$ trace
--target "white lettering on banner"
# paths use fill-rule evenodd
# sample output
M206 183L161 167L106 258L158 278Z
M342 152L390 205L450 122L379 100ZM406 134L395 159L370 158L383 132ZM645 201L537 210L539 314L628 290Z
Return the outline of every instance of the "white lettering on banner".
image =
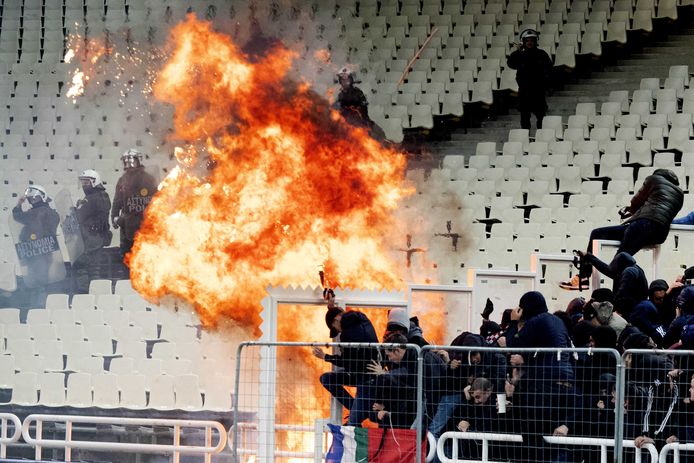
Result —
M19 260L26 260L35 257L50 254L59 250L58 242L55 236L49 236L30 241L15 244L16 250Z
M126 203L126 210L130 213L142 213L150 202L152 197L150 196L132 196L127 198Z

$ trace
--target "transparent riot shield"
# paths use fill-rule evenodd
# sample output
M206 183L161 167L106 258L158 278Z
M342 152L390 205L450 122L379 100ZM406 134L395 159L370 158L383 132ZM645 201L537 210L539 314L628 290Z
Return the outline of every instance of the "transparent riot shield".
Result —
M70 262L74 263L85 251L85 246L77 217L75 205L68 190L62 189L55 197L54 202L55 208L60 217L60 227L64 241L65 247L69 257Z
M33 208L26 202L17 213L13 212L9 218L9 225L24 282L28 288L35 288L61 281L67 276L61 250L57 237L57 226L60 221L53 217L58 214L50 207Z

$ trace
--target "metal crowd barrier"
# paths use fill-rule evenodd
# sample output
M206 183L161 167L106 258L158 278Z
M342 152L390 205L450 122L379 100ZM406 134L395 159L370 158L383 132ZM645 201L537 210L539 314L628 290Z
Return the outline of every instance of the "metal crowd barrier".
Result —
M106 417L65 415L36 414L27 416L21 427L21 433L25 442L35 448L35 460L42 460L42 448L63 448L65 453L64 461L68 462L72 461L72 449L77 449L124 453L157 453L172 454L174 463L179 463L181 455L202 456L206 463L212 462L212 455L220 453L226 446L227 433L223 425L214 421L200 421L190 420ZM76 440L72 439L73 427L76 424L156 427L168 427L173 433L173 444L159 444L116 442L107 442ZM205 430L205 446L184 445L181 441L181 434L184 429ZM54 424L60 423L65 425L65 438L47 438L43 436L43 426L48 423ZM213 445L213 434L215 430L217 435L217 442ZM33 426L35 435L30 434Z
M521 375L518 383L519 406L508 402L514 412L513 425L523 428L516 432L477 431L472 426L467 433L445 428L438 439L429 435L424 443L417 438L414 462L441 462L468 461L467 457L459 452L457 443L452 446L456 454L447 455L444 449L448 441L481 441L479 462L493 458L492 445L508 444L512 452L524 447L539 452L553 452L555 448L566 449L576 446L577 451L586 451L584 447L591 447L600 454L602 462L608 460L608 450L613 449L612 460L619 463L623 460L623 448L634 448L633 440L624 436L623 422L624 404L623 398L624 367L621 356L613 349L494 348L478 347L426 346L422 349L410 344L400 346L417 353L417 385L414 421L410 427L420 435L425 426L430 425L436 410L426 409L428 397L447 393L430 389L438 384L424 377L427 363L442 349L449 353L446 365L449 369L453 359L472 368L473 363L482 370L492 366L493 353L505 378L496 378L495 388L506 387L505 382L517 373ZM234 411L236 424L230 432L232 454L236 462L270 462L277 458L293 456L314 459L317 463L325 457L330 443L323 423L330 415L331 396L320 384L318 376L331 370L330 364L310 357L313 347L337 349L352 348L390 349L399 345L279 342L274 343L248 342L239 346ZM594 372L589 365L583 373L586 381L598 381L589 377L599 370L613 377L618 398L609 403L609 390L600 410L591 402L572 404L573 395L580 396L566 382L550 377L546 378L551 388L558 392L546 394L550 399L554 393L557 405L568 397L570 406L576 407L576 430L570 429L567 435L552 435L549 423L541 422L545 417L533 414L531 407L523 407L521 398L537 400L539 396L525 390L531 383L522 383L525 374L543 375L549 373L541 368L532 367L531 362L538 358L569 359L574 363L576 358L609 360L609 367L603 365ZM593 434L589 415L581 416L584 407L608 420L609 434ZM511 354L521 355L528 359L528 364L512 368L505 359ZM341 426L346 416L333 414L329 422ZM642 448L653 459L658 454L653 446L645 444ZM486 398L486 407L503 392L489 388L492 399ZM301 357L308 357L308 367L295 360ZM294 415L294 406L300 403L302 414ZM430 448L422 456L421 447L427 441ZM294 430L298 430L309 435L301 438ZM635 457L639 462L641 457L639 450ZM483 352L481 359L475 357L478 352ZM312 428L317 435L310 436ZM289 419L297 416L295 423ZM529 423L537 425L535 430Z
M22 428L22 423L16 415L8 413L0 413L0 458L7 458L7 445L18 442L21 436ZM11 436L8 436L8 423L11 422L13 426L13 431Z

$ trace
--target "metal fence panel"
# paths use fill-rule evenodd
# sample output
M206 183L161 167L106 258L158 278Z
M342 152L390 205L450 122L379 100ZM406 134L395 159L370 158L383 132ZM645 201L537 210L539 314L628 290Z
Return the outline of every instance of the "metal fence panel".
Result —
M237 462L323 461L333 442L333 452L352 452L370 459L376 455L393 457L398 461L422 461L421 454L427 447L420 442L425 438L421 426L421 362L418 346L402 344L313 343L280 342L276 343L245 343L240 346L237 364L234 426L232 430L232 450ZM331 407L331 397L344 406Z
M625 368L623 397L625 413L623 431L625 439L633 439L641 443L651 443L661 450L660 461L671 461L678 462L685 458L691 459L694 445L686 443L694 441L694 414L692 414L692 403L694 399L694 351L673 349L665 350L646 349L627 349L622 356ZM673 460L669 460L667 456L669 452L673 452ZM649 340L643 337L644 348ZM638 339L630 345L639 344Z

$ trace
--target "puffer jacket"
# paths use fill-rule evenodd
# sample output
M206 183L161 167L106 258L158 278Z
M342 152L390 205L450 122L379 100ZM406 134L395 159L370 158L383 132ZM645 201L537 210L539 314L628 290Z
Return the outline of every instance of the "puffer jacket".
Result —
M648 219L663 225L669 226L682 207L683 203L684 193L679 187L679 182L675 173L668 169L656 169L652 175L646 177L642 186L632 199L629 208L632 214L625 222L632 222L638 219Z

